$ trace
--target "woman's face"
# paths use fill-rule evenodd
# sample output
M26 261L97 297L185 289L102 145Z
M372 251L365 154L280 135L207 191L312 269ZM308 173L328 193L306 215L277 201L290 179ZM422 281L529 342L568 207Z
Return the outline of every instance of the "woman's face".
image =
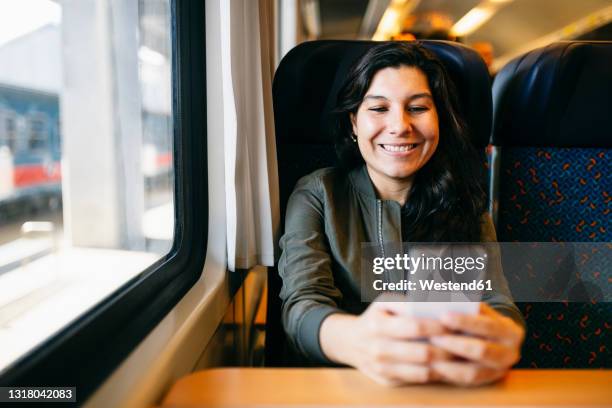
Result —
M357 139L359 149L373 179L404 182L411 181L415 174L431 158L437 147L439 140L438 116L426 75L419 69L406 66L395 68L391 67L380 70L374 76L357 113L351 116L352 127Z

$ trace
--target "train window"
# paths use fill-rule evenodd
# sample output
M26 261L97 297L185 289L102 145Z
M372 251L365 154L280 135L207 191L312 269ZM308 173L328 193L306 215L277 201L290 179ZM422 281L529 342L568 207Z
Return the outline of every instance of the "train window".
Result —
M15 151L17 137L16 136L17 127L14 113L10 110L3 107L4 108L0 108L0 148L4 147L6 155L10 151ZM9 149L8 151L5 149Z
M201 273L202 253L189 257L186 251L194 244L202 251L203 240L192 235L205 227L190 218L191 205L204 209L202 191L191 196L190 171L198 172L198 183L205 183L205 159L191 165L188 148L201 155L203 116L196 114L196 126L179 114L182 105L198 108L204 103L189 100L191 85L188 73L176 74L176 52L182 46L174 30L180 26L173 0L59 2L50 0L4 0L0 5L0 60L11 62L0 64L0 99L4 111L0 144L0 345L0 375L4 382L52 384L57 378L44 381L35 375L35 366L61 364L68 384L87 384L82 393L116 364L183 294ZM80 358L90 352L101 367L66 369L66 364L78 364L71 341L79 337ZM99 336L103 330L119 343L101 346ZM192 65L200 76L204 73L202 57ZM191 52L183 61L196 59L199 52Z
M31 150L36 150L43 151L46 147L49 129L47 129L47 122L46 118L43 113L36 115L32 115L29 123L29 127L28 148Z
M171 107L171 56L168 1L140 2L137 7L108 6L106 11L97 9L93 2L59 3L43 0L31 3L41 10L39 15L26 12L24 3L16 0L1 13L19 22L12 37L0 38L0 57L13 55L12 64L2 64L0 92L4 101L16 115L5 119L8 153L3 156L5 172L13 177L4 181L0 205L0 288L0 342L5 346L0 362L2 368L107 296L169 251L173 238L174 219L172 150L173 142ZM87 32L86 25L101 27L102 33ZM51 120L58 125L59 137L53 138ZM23 132L18 131L19 120L23 122ZM50 317L49 308L59 310ZM140 29L126 36L134 26Z
M14 118L10 117L10 113L4 109L0 109L0 148L4 147L6 149L14 150L14 135L15 127Z
M16 127L15 118L13 117L7 117L5 121L6 137L6 145L9 149L14 150L16 145Z

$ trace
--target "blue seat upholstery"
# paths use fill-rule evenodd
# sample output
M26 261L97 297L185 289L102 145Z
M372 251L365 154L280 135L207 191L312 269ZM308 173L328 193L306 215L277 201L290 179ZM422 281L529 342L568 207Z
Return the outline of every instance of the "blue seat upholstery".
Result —
M610 218L612 186L610 155L612 138L612 42L560 42L530 52L510 62L498 73L493 86L494 110L492 141L496 151L494 160L496 192L493 197L497 208L497 229L499 241L540 242L612 242ZM530 367L610 367L611 355L609 341L611 303L589 303L568 302L564 303L519 303L529 327L520 365ZM612 271L603 271L598 278L604 288Z
M280 201L281 213L284 218L287 200L297 180L301 177L319 168L335 165L337 160L334 147L332 111L336 104L337 94L352 64L369 48L378 43L369 41L332 41L303 42L288 53L281 62L276 72L273 84L273 94L280 190ZM475 51L458 43L442 41L421 41L423 46L434 53L443 63L456 87L461 109L471 133L473 143L482 148L484 164L484 148L488 143L491 127L492 105L489 76L485 64ZM281 303L279 297L281 281L275 268L270 268L268 276L268 300L266 334L266 364L272 366L293 365L305 362L288 361L285 337L280 318Z

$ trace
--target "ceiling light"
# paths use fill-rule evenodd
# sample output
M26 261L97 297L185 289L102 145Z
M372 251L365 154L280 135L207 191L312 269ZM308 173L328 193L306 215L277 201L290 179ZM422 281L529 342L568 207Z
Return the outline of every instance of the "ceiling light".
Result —
M494 11L492 8L486 7L477 6L471 10L458 21L451 29L451 34L458 36L464 36L474 31L483 24L493 15Z
M380 21L376 31L372 39L376 41L382 41L387 40L401 31L401 24L404 18L418 6L420 0L393 0L387 8Z

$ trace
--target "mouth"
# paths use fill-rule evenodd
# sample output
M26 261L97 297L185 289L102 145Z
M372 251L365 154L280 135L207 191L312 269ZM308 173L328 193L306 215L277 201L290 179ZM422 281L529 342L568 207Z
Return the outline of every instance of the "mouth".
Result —
M419 145L419 143L412 143L410 144L407 143L403 144L379 144L379 145L384 151L397 154L398 153L407 153L416 149Z

